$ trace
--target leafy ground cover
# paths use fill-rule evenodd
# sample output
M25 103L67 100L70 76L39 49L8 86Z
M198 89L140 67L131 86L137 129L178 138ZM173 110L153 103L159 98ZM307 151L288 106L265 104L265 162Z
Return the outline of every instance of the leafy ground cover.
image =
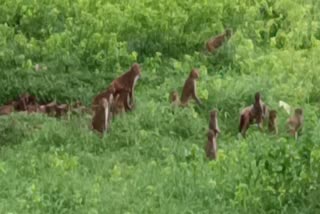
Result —
M236 0L194 1L142 0L138 1L128 0L89 1L77 0L2 0L0 6L0 104L26 91L34 94L43 101L54 100L65 102L80 100L89 106L94 95L104 88L134 62L139 62L142 66L143 78L136 87L136 110L113 120L110 134L101 139L88 129L90 117L73 117L67 120L59 120L39 115L32 116L18 113L0 119L0 213L242 213L320 213L320 123L319 119L320 89L320 2L315 0ZM237 135L240 109L249 104L255 91L261 91L265 102L279 112L280 135L274 136L260 132L252 126L246 139L238 140ZM204 104L203 109L196 106L183 109L172 110L168 102L169 92L175 89L181 92L184 81L193 66L200 69L198 93ZM284 125L288 115L278 107L278 100L283 100L295 107L303 107L305 114L305 124L301 136L297 142L287 136ZM204 150L210 109L219 109L219 123L222 133L219 137L219 159L213 162L206 161ZM204 42L212 36L221 33L226 26L232 28L235 34L215 55L205 55ZM36 64L45 65L49 68L45 71L36 72L34 68Z

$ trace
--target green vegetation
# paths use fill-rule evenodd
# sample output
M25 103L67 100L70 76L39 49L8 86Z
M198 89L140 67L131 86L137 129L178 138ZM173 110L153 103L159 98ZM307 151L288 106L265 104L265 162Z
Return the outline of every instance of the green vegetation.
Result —
M60 120L39 115L28 115L16 113L0 119L0 213L212 213L320 213L320 56L320 1L316 0L143 0L0 0L0 104L10 100L25 91L35 94L41 101L56 100L60 102L71 102L79 99L87 105L91 103L93 96L103 89L116 77L128 69L133 62L139 62L142 66L143 79L136 86L136 110L113 120L110 134L101 139L87 128L91 117L72 118L68 120ZM246 139L237 140L239 110L250 103L255 91L261 91L265 102L279 112L280 135L276 137L251 128ZM198 94L206 106L172 110L168 103L169 92L175 89L181 91L184 82L192 67L199 67ZM283 100L295 107L303 107L305 114L305 126L297 142L287 136L284 125L288 115L278 107L278 100ZM213 107L219 109L219 123L222 133L218 138L219 156L217 161L206 161L204 149L210 111ZM226 26L232 28L235 34L216 54L204 55L204 42L212 36L222 32ZM48 66L48 70L37 72L33 68L37 63Z

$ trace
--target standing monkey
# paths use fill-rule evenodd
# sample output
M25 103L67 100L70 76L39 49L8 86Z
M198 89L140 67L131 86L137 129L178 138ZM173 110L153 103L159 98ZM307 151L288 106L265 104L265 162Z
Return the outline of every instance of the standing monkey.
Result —
M141 76L141 69L139 65L140 64L134 63L130 69L130 70L125 73L113 81L112 80L111 86L114 87L115 92L113 93L114 98L121 92L125 91L126 92L129 94L130 102L131 107L133 105L134 93L134 89L136 84L138 80Z
M261 131L263 127L263 123L265 119L267 112L268 111L266 106L263 101L262 101L260 92L256 92L255 97L255 101L253 105L253 109L252 109L255 120L258 125L260 129Z
M217 158L217 149L218 151L217 144L217 133L212 130L209 130L207 134L208 140L206 147L206 155L208 159L212 160L216 160Z
M199 70L195 69L192 69L187 80L185 82L182 93L181 98L181 105L183 106L187 106L189 102L190 99L194 99L198 105L202 105L200 100L197 96L196 89L196 81L198 80L199 76Z
M214 131L217 135L220 134L220 130L218 124L218 114L217 110L213 110L210 112L210 116L209 129Z
M287 120L287 124L289 131L290 135L295 137L296 141L298 137L298 133L302 128L304 120L303 110L300 108L296 108L293 116L291 117Z
M246 131L249 129L250 125L256 122L259 127L261 131L263 127L263 122L268 110L266 106L263 102L261 98L261 96L259 92L255 92L254 104L243 109L240 114L240 118L239 131L242 135L244 138L246 135Z
M220 133L220 130L218 126L218 114L217 110L212 110L210 113L210 119L209 126L209 130L207 134L208 140L206 147L206 156L211 160L216 160L217 158L217 153L218 149L217 144L217 138Z

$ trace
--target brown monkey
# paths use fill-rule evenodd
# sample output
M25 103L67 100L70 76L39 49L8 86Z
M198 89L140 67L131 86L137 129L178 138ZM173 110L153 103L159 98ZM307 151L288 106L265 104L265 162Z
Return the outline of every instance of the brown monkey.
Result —
M220 130L218 124L218 112L217 110L213 110L210 112L210 116L209 129L214 131L216 135L220 134Z
M39 108L38 112L39 110L39 113L46 113L46 105L40 105Z
M244 137L246 136L246 132L251 124L252 124L254 119L253 110L253 106L248 106L241 111L240 116L240 120L239 131L242 135Z
M8 115L12 113L13 111L14 113L14 109L15 109L13 104L7 104L9 105L4 105L0 107L0 115Z
M33 104L31 105L27 105L27 107L26 111L29 113L35 113L39 111L39 105L37 104Z
M103 134L108 128L109 105L107 100L106 98L102 98L100 101L99 105L95 108L94 115L92 119L92 128L95 130L102 136Z
M232 33L231 29L226 29L224 33L212 38L208 41L206 45L208 52L213 52L217 49L222 46L223 43L231 37Z
M100 101L102 98L106 98L108 101L110 105L111 103L111 99L110 101L111 95L112 97L115 93L115 86L114 88L112 84L111 86L106 89L108 90L105 90L100 93L96 96L95 96L93 101L92 104L93 108L95 105L99 105Z
M180 99L179 95L177 91L172 91L169 96L169 101L170 99L171 106L176 107L180 106Z
M294 136L295 138L296 140L298 136L298 133L301 129L303 125L304 119L303 110L300 108L296 108L293 116L291 117L287 120L287 124L289 131L290 135Z
M46 112L48 116L55 116L56 114L56 106L57 106L56 102L51 102L47 104L46 103L45 108Z
M124 113L128 110L127 109L131 110L133 107L130 103L130 96L128 92L124 91L118 93L114 101L114 104L112 106L112 111L113 115L122 114L120 113Z
M196 91L196 82L199 77L199 70L195 69L192 69L187 80L185 82L182 93L181 98L181 105L183 106L187 106L189 101L191 98L195 100L197 103L197 104L201 106L202 105L201 102L197 96Z
M66 104L63 104L55 106L56 115L55 116L59 118L67 114L69 109L69 106Z
M208 140L206 147L206 156L211 160L216 160L217 158L217 149L218 151L217 144L217 132L214 131L210 129L207 134Z
M27 106L30 105L35 105L36 103L36 97L29 94L29 93L26 93L22 94L19 98L17 102L16 109L16 110L21 111L25 111L27 110Z
M267 113L267 109L266 105L262 101L260 92L256 92L255 95L255 101L252 109L254 118L260 129L264 128L263 127L263 123Z
M129 93L130 103L130 105L133 105L134 89L138 79L141 77L141 69L139 65L140 64L134 63L130 69L130 70L125 73L113 81L112 80L111 86L113 86L115 91L113 95L114 95L114 99L121 91L125 91Z
M244 138L246 134L247 129L248 131L249 126L255 122L258 124L260 131L261 129L262 131L264 118L265 118L268 111L267 107L263 102L261 98L261 94L259 92L255 92L254 104L243 109L240 114L240 120L239 131L242 135Z
M277 135L278 133L277 115L277 111L275 110L270 110L269 114L268 127L269 132L273 133Z

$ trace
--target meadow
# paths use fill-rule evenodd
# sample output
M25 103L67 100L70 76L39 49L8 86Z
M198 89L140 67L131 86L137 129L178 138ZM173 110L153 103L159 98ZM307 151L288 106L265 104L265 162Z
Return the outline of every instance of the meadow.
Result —
M43 102L54 100L63 103L69 103L79 100L89 107L94 96L109 85L112 80L128 70L132 63L137 62L142 66L142 79L138 81L135 94L136 109L113 120L110 133L101 139L89 129L91 116L73 116L63 120L36 114L15 113L5 117L0 117L0 213L14 214L27 213L91 213L232 213L320 213L320 12L320 0L105 0L0 0L0 104L4 103L27 91L35 95ZM254 125L249 129L247 138L238 139L239 111L250 104L256 91L260 91L266 104L279 112L279 136L259 131ZM180 91L192 67L200 68L197 93L205 106L191 105L187 108L171 109L168 98L172 90ZM219 123L221 134L218 139L218 161L207 161L204 150L209 120L209 110L219 109ZM277 105L280 100L304 109L305 121L301 136L296 141L286 133L285 123L289 115ZM233 28L234 35L215 54L206 54L204 45L209 38L222 32L227 28ZM47 66L48 70L34 71L35 64Z

